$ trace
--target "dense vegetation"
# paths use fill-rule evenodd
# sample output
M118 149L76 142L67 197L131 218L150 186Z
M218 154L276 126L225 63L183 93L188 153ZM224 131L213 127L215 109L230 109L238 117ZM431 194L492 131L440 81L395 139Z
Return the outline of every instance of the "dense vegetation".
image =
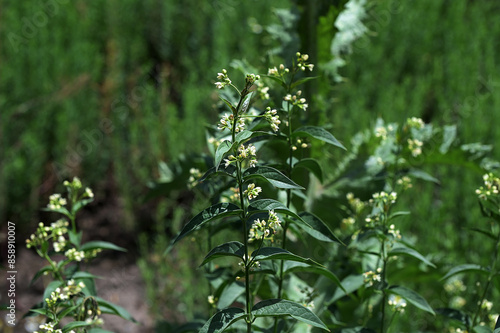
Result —
M1 4L0 87L0 220L13 221L28 235L39 221L50 216L38 209L49 201L49 195L60 190L62 181L77 175L95 190L96 202L89 205L91 213L107 206L119 213L121 226L137 242L138 262L149 290L146 297L159 328L166 330L185 322L208 317L210 307L204 303L213 288L195 270L210 249L204 245L194 249L187 239L170 249L171 242L187 222L200 211L216 202L217 195L202 186L187 188L193 167L205 172L212 166L215 147L207 142L224 107L215 90L216 73L227 67L237 86L243 86L245 73L267 74L269 69L282 63L290 67L297 51L308 54L318 77L303 85L303 95L311 106L299 121L303 124L319 125L333 134L347 150L326 148L324 142L307 141L309 147L300 158L316 158L323 171L311 177L299 172L287 175L306 189L307 199L290 202L297 209L305 207L321 218L345 244L357 232L341 222L350 217L365 218L366 213L352 211L353 197L367 203L373 194L386 190L404 175L413 176L412 188L397 197L397 210L412 212L396 224L408 245L414 246L426 258L420 262L403 261L390 272L393 280L419 292L434 310L458 306L476 322L479 275L459 275L463 288L461 295L441 278L458 264L472 263L491 268L497 243L484 241L486 234L493 239L497 230L485 231L489 224L475 194L485 172L498 169L500 135L495 126L499 123L500 3L484 0L428 0L413 2L394 0L371 0L364 5L363 30L356 41L337 52L330 46L342 30L334 23L348 1L275 1L271 2L219 0L204 1L104 1L51 1L5 1ZM332 302L325 306L330 317L320 317L331 328L362 326L373 327L379 318L362 321L361 303L378 298L367 289L355 289L359 298L347 300L326 286L324 280L310 277L303 279ZM362 257L351 252L369 245L327 246L306 237L296 252L324 264L345 282L367 265ZM422 313L410 307L392 323L394 332L441 331L450 327L471 328L442 318L460 319L454 311L434 318L428 307ZM411 117L421 118L433 134L410 132L424 142L421 155L406 150L408 165L396 162L405 148L385 145L380 138L380 128L412 131ZM281 108L279 89L270 89L272 108ZM370 169L372 156L385 162L386 169ZM277 146L262 151L263 159L278 165L271 157ZM498 298L498 280L493 280L493 290L488 299ZM217 235L208 243L214 246L228 236ZM495 305L487 311L492 316L500 311ZM403 135L394 131L394 143ZM266 109L259 101L255 108ZM168 258L161 259L168 247ZM206 240L202 232L195 237Z

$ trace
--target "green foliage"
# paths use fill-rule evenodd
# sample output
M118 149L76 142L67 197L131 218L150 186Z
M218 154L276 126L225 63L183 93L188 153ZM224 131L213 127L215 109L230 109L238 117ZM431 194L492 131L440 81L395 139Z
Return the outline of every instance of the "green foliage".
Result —
M93 259L100 252L107 249L121 251L127 251L111 243L102 241L91 241L81 245L82 233L77 231L76 216L78 211L93 200L93 192L87 187L82 192L82 184L79 179L75 177L72 182L64 181L68 194L66 199L59 194L51 195L47 210L64 215L67 219L60 219L48 226L40 222L37 230L26 242L28 248L34 248L38 255L49 263L34 275L31 284L42 276L50 274L53 279L46 287L43 296L43 301L32 308L29 315L38 314L46 318L45 322L40 325L38 332L84 332L95 329L102 324L102 320L99 316L103 313L113 314L133 322L137 322L126 310L119 306L97 297L95 283L96 276L80 269L81 262ZM55 258L60 254L64 254L64 259L59 261ZM66 318L72 318L69 323Z

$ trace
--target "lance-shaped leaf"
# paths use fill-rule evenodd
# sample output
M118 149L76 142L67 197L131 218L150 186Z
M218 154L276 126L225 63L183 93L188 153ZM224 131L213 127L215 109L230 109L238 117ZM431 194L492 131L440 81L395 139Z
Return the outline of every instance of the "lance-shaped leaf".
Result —
M217 305L218 308L226 308L230 306L237 300L240 295L244 294L245 290L245 284L240 281L234 281L226 287L222 292L219 297L219 299Z
M256 200L251 203L248 208L248 212L252 214L257 213L263 212L267 212L270 210L274 210L275 212L291 216L301 220L300 216L290 210L282 203L276 200L270 199L259 199L261 200Z
M240 105L239 104L239 108L238 112L240 115L244 113L248 110L250 104L251 96L254 94L252 93L247 93L249 94L245 95L244 99Z
M343 245L343 242L335 236L328 226L318 217L310 213L306 212L298 213L302 220L292 219L296 224L310 235L316 239L327 242L337 242Z
M230 141L226 140L221 142L217 148L215 155L215 165L216 171L217 171L222 160L226 154L230 151L232 147L232 143Z
M242 259L245 253L244 246L242 243L235 241L231 241L218 246L211 250L206 256L200 266L201 266L217 258L230 256L235 257Z
M263 317L290 316L295 319L316 327L329 331L327 327L312 311L300 304L291 301L279 299L268 299L270 300L265 300L258 303L252 308L251 314L256 317Z
M325 267L317 266L313 266L306 264L298 262L286 262L284 269L284 274L295 272L301 272L319 274L325 276L333 282L339 287L346 293L348 292L343 286L338 277L332 272Z
M322 169L318 162L315 159L311 158L304 158L294 164L293 169L300 168L304 168L308 170L322 183L323 181L323 174Z
M267 181L275 187L281 189L296 189L301 190L305 188L297 184L290 179L278 170L271 167L265 166L259 166L247 169L243 175L243 180L247 181L254 178L259 178L263 179Z
M399 286L392 286L386 290L390 293L397 295L401 297L418 308L425 311L435 315L435 312L423 297L414 291L405 287Z
M228 165L226 168L224 165L220 166L220 164L218 170L214 167L211 168L197 181L202 182L206 180L206 179L218 174L228 175L229 176L235 178L236 167L233 165Z
M287 84L281 77L279 77L271 75L260 75L263 77L271 79L279 83L284 89L288 89Z
M305 263L312 266L316 266L323 267L322 265L308 258L304 258L300 256L294 254L286 250L281 248L271 247L265 247L255 250L252 254L252 258L259 261L276 259L279 260L288 260L298 262Z
M339 299L345 296L347 296L360 288L365 284L363 275L350 275L348 276L342 280L341 284L342 284L343 288L337 289L332 297L328 302L328 304L332 304L333 303Z
M238 133L237 133L235 137L235 143L238 145L242 143L244 141L250 138L254 135L254 132L246 130L243 131Z
M332 134L321 127L313 126L304 126L297 129L293 132L292 137L311 137L346 150L346 149Z
M478 326L473 327L472 330L473 332L478 333L492 333L492 329L486 326L476 325Z
M305 77L298 80L291 85L291 88L292 90L299 85L300 85L308 81L313 80L319 77L317 76L313 76L315 77Z
M92 323L84 321L75 321L69 323L62 328L62 332L65 333L75 329L76 328L88 326L92 325Z
M410 248L404 247L398 247L393 249L387 254L390 256L405 255L413 257L421 261L427 265L436 268L436 266L421 254L415 250Z
M127 250L112 243L104 241L91 241L86 243L80 247L80 250L85 251L96 249L105 249L119 251L126 252Z
M199 331L199 333L217 333L222 332L228 327L235 322L245 317L245 310L238 308L228 308L218 312L209 319L205 324Z
M104 313L112 314L120 316L122 318L132 322L137 323L137 319L136 321L129 312L124 308L120 306L113 303L107 301L99 297L95 297L96 300L99 307L102 311Z
M232 103L228 100L219 96L220 99L229 107L233 114L237 113L236 112L236 107L234 107Z
M202 225L211 221L225 217L238 215L243 212L237 205L230 203L219 203L204 210L197 215L187 223L180 233L176 238L173 243L174 244L195 230L199 229Z
M459 274L465 272L470 272L470 271L488 274L490 271L486 268L476 264L464 264L453 267L441 280L445 280L457 274Z

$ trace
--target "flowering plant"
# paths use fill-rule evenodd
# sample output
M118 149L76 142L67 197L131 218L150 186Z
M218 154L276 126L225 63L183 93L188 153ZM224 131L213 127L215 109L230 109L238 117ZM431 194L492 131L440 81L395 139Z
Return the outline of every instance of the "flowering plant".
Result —
M40 324L36 333L51 332L61 333L94 332L107 332L97 328L104 323L100 316L104 313L116 315L128 320L135 321L126 310L97 296L94 279L98 277L81 269L82 264L93 259L103 250L110 250L125 251L125 249L108 242L100 241L92 241L82 244L82 232L77 230L76 217L78 211L93 200L94 195L91 189L87 188L83 189L81 181L76 177L70 182L63 182L69 196L65 197L60 194L54 194L50 196L46 211L62 214L64 217L47 225L40 221L35 233L26 240L26 246L35 250L39 256L46 260L49 264L37 272L30 283L33 283L43 275L50 275L53 281L48 284L45 289L42 302L32 307L30 315L42 315L45 319L44 323ZM64 318L73 318L72 322L63 321Z

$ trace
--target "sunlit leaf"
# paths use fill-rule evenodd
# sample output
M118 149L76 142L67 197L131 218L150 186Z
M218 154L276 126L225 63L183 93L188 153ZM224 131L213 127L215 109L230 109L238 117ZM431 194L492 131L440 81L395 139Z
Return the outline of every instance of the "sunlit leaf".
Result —
M235 257L242 259L245 253L244 245L242 243L235 241L231 241L218 246L211 250L206 256L201 264L201 266L217 258L230 256Z
M216 172L218 169L220 164L226 153L230 151L232 146L232 144L230 141L226 140L224 141L222 141L217 148L215 155L215 164Z
M423 297L414 291L405 287L399 286L393 286L386 290L390 293L398 295L413 305L420 309L435 315L435 313L431 306L427 302Z
M235 322L245 317L245 310L238 308L228 308L218 312L210 318L200 330L199 333L217 333L222 332L228 327Z
M404 247L396 247L398 248L394 248L387 254L390 256L405 255L413 257L421 261L427 265L436 268L436 266L421 254L415 250L410 248Z
M297 129L293 132L292 137L309 137L314 138L346 150L346 149L332 134L321 127L313 126L304 126Z
M267 181L275 187L281 189L297 189L302 190L304 188L294 182L278 170L271 167L265 166L259 166L247 169L243 175L243 180L247 181L254 178L259 178L263 179Z
M445 280L449 278L454 275L466 272L471 272L486 273L486 274L490 272L489 269L486 268L476 264L463 264L454 267L448 271L448 273L440 280Z
M211 221L225 217L230 216L234 216L238 215L243 212L239 207L234 204L230 203L219 203L204 210L197 215L187 223L176 238L173 243L174 244L195 230L199 229L202 225Z
M327 327L312 311L300 304L291 301L279 299L272 299L268 300L265 300L258 303L254 306L251 312L254 317L266 317L270 316L274 317L279 316L290 316L295 319L316 327L329 331Z

